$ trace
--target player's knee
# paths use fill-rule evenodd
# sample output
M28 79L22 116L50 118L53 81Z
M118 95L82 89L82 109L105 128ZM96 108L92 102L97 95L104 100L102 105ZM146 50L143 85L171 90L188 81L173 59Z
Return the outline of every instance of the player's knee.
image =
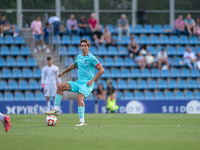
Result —
M57 88L57 89L59 92L62 88L62 84L59 84Z

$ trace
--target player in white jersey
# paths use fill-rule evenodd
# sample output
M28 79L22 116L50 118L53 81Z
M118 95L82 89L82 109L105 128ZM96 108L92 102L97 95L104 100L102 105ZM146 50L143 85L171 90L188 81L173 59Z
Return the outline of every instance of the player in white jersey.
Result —
M52 96L54 100L56 94L57 88L57 83L58 81L58 84L61 84L61 79L58 77L59 71L58 67L52 64L52 59L51 57L47 57L47 64L44 68L43 66L42 73L42 91L44 92L47 102L47 110L50 110L51 105L50 104L50 97ZM57 80L57 81L56 83L56 78Z

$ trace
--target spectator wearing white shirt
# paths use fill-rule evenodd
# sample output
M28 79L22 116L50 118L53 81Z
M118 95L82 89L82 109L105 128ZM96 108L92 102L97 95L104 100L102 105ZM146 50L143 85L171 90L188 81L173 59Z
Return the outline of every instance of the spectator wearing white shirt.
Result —
M51 16L49 19L49 24L52 25L53 25L54 29L54 35L58 35L59 31L60 23L60 18L56 16Z
M151 55L151 52L148 52L148 55L145 57L146 61L147 68L148 66L149 68L153 66L156 67L157 66L155 62L155 58Z
M186 49L188 50L185 52L184 53L184 57L183 55L184 60L184 64L188 66L190 68L194 68L192 67L196 68L197 66L196 57L194 53L192 52L190 47Z
M159 51L157 55L158 65L158 69L162 70L161 69L163 63L164 64L168 67L166 68L169 68L168 56L164 49L163 48L160 52Z

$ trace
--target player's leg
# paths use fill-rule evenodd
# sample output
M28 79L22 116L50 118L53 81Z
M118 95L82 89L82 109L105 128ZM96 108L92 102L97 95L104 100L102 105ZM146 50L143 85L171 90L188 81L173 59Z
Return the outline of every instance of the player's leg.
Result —
M8 132L9 131L11 126L10 121L10 117L2 114L1 112L0 114L0 119L3 124L5 128L5 131Z
M50 111L51 104L50 103L50 97L49 96L47 97L46 98L47 111Z
M85 96L81 93L79 93L77 97L78 110L78 114L80 119L79 125L78 123L76 126L85 126L86 124L86 122L84 120L85 104L84 102Z

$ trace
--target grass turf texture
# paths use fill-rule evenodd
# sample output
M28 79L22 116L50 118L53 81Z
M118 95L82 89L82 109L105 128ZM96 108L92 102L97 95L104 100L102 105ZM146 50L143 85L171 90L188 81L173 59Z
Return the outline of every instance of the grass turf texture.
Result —
M20 150L24 149L33 150L54 150L64 149L71 150L75 150L79 149L84 150L157 150L199 150L200 146L200 115L174 114L144 114L138 115L116 114L86 114L85 117L88 125L84 127L74 127L78 122L78 114L62 114L56 118L59 120L57 125L53 127L46 126L45 121L46 115L10 115L12 127L8 133L5 133L3 126L0 126L0 146L2 150Z

